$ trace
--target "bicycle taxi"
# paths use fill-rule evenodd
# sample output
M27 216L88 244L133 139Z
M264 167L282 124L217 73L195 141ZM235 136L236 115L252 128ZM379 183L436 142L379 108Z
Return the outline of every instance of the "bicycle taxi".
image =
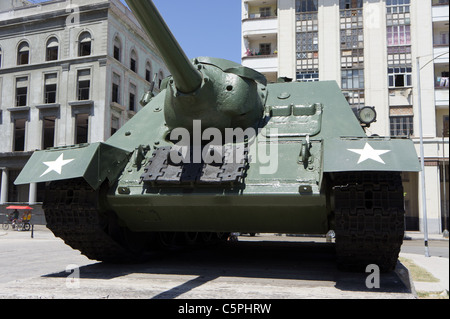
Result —
M31 210L32 212L33 208L28 206L20 206L12 205L5 208L12 211L7 214L6 220L3 224L2 229L7 230L11 224L12 229L24 231L28 231L32 228L30 222L32 215Z

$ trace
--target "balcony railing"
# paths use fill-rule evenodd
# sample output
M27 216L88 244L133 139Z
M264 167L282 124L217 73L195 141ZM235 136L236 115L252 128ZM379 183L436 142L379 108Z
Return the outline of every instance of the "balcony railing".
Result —
M277 12L275 11L271 12L257 13L251 13L247 14L244 20L265 19L268 19L277 18Z
M272 53L261 53L248 50L244 55L243 58L262 58L277 57L277 51L275 51Z

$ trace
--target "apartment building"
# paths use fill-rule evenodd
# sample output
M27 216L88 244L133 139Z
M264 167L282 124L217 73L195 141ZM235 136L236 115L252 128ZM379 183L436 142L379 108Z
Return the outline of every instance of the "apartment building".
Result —
M15 186L13 182L34 151L54 147L103 141L107 139L142 108L139 102L156 75L155 94L159 89L159 85L163 78L169 75L168 71L154 46L140 28L133 14L118 0L53 0L37 4L16 0L2 3L0 14L0 168L1 172L0 195L0 210L8 203L21 203L34 204L42 201L44 185Z
M256 69L267 76L269 81L275 82L281 76L297 81L334 80L339 84L351 107L355 111L364 106L374 106L377 113L377 122L372 124L366 131L369 135L376 134L382 136L403 136L412 138L419 154L419 98L421 99L424 149L426 203L428 232L439 233L448 228L449 191L448 187L449 171L449 0L443 0L269 0L242 0L242 65ZM422 194L420 184L421 173L403 175L404 180L407 230L423 230Z

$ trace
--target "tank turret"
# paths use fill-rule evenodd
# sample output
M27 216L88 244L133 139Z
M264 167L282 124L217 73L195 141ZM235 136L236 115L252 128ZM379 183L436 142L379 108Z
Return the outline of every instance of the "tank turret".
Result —
M226 128L241 128L256 127L263 116L263 108L265 99L266 79L262 74L233 62L220 59L201 57L197 58L192 61L188 59L151 0L126 0L129 6L136 16L143 29L155 44L172 75L168 81L164 107L166 123L169 129L182 127L192 131L193 120L200 120L203 128L213 127L222 131Z

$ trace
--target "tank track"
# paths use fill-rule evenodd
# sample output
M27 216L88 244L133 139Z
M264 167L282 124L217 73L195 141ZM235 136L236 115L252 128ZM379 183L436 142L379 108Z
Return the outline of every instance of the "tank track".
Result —
M47 223L47 227L53 232L56 237L60 237L68 245L75 249L80 251L89 258L95 260L111 262L127 261L136 257L122 244L113 239L107 215L101 213L98 205L99 197L99 191L94 190L82 179L69 180L53 182L46 188L45 199L43 206Z
M404 236L404 207L403 188L400 173L388 172L351 172L336 174L334 183L336 248L338 267L343 270L354 271L364 271L369 264L376 264L382 272L389 272L395 268Z
M208 245L227 241L229 233L193 233L173 232L133 232L124 227L120 226L115 213L101 206L100 201L105 196L101 190L93 190L84 179L75 179L71 180L57 181L51 183L46 187L45 198L43 206L48 228L53 232L55 236L61 238L67 245L79 251L90 259L111 263L140 262L148 260L155 251L162 250L171 250L185 246L200 245Z

